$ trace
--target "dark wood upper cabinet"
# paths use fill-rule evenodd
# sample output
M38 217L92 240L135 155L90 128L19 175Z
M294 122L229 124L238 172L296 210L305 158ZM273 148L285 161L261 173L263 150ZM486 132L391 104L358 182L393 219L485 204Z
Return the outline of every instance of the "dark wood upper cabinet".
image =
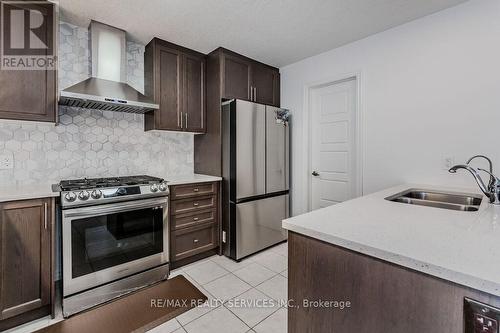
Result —
M43 316L51 313L51 302L53 290L52 254L53 200L49 198L0 203L0 330L7 328L25 321L33 319L33 315Z
M57 95L56 86L57 74L57 70L12 70L0 69L0 118L5 119L28 120L35 121L56 122ZM39 29L39 33L46 34L47 39L52 39L51 32L47 28L51 24L44 24ZM53 12L40 10L46 21L51 23ZM22 5L16 5L18 11L23 9Z
M223 79L223 96L229 99L234 99L232 98L250 100L251 72L251 63L246 59L225 53L222 56L224 74Z
M222 100L236 98L280 107L280 78L279 69L261 63L223 48L219 48L207 55L207 99L206 135L194 136L194 172L218 176L222 175L221 104Z
M160 109L145 115L145 130L160 130L183 131L205 133L205 104L206 56L195 51L155 38L145 48L145 94L152 97L155 103L160 104Z
M254 101L259 103L277 106L279 106L280 102L279 95L280 97L279 84L279 72L274 68L258 63L253 63L252 66L252 82L253 92L252 96Z
M180 94L182 87L182 76L180 75L182 54L179 51L159 46L156 50L158 62L158 81L159 83L157 87L159 96L160 112L157 113L159 128L167 130L180 130L181 97Z
M184 67L184 94L183 98L184 106L184 116L185 118L183 124L186 130L190 132L194 132L205 133L205 119L206 109L205 92L206 61L205 56L198 56L186 54L183 59Z
M279 69L272 67L261 63L227 50L223 49L218 49L220 53L222 70L223 70L222 93L222 97L229 99L237 98L275 106L280 106Z

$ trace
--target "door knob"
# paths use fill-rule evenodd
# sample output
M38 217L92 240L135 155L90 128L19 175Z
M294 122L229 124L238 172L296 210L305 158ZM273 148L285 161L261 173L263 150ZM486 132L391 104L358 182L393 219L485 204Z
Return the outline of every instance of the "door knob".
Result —
M312 175L316 177L317 176L319 176L319 173L317 171L313 171L312 174Z

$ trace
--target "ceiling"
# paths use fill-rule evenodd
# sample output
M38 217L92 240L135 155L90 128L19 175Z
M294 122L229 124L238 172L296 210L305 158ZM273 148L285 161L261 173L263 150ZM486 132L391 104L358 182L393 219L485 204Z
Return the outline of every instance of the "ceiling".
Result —
M127 30L128 38L147 44L154 36L204 53L208 53L218 47L222 46L260 61L279 67L283 66L340 46L466 1L467 0L60 0L61 18L67 22L86 27L92 19Z

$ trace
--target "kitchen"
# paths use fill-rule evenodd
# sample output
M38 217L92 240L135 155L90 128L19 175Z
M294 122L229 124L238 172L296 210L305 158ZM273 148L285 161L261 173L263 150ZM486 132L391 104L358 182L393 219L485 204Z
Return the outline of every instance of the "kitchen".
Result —
M500 160L494 148L498 80L494 72L499 50L492 36L499 31L498 0L360 4L338 1L310 5L297 1L284 10L292 20L274 16L277 4L188 3L143 4L64 0L42 15L58 29L53 44L34 29L35 35L50 46L42 55L57 54L57 68L0 70L0 200L1 248L0 331L81 331L83 322L108 331L209 332L217 331L240 332L456 332L498 332L500 275L494 266L497 212L495 199L496 179L488 176ZM200 306L162 306L159 311L139 307L152 297L201 300ZM320 309L294 307L291 300L348 301L351 307ZM225 8L236 15L228 18L235 30L229 32L221 19ZM263 27L247 29L245 25L260 15ZM124 324L112 328L99 311ZM480 187L467 171L481 173ZM490 157L493 167L483 158L468 159L478 154ZM255 306L241 307L240 300L252 300ZM2 0L4 14L14 4ZM45 9L43 1L25 9Z

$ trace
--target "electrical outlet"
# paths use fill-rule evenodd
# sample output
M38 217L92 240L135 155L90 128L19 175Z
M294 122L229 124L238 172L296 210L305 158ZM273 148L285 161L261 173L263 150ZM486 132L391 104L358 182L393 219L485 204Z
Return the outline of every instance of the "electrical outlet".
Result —
M486 316L481 314L475 313L474 316L474 332L489 333L498 333L498 322L496 319L490 318Z
M464 306L465 328L465 333L499 333L500 309L466 298L465 297Z
M14 160L13 159L13 154L3 154L1 155L0 156L0 169L13 169Z

